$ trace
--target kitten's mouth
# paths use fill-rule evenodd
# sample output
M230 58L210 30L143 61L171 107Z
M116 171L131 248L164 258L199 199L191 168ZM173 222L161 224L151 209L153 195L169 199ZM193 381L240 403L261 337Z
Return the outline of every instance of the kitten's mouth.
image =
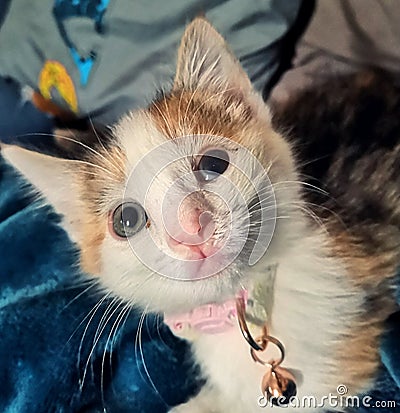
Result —
M217 245L213 239L210 239L204 242L191 244L192 243L186 243L169 236L168 235L167 242L172 251L180 257L185 260L193 261L204 260L213 256L219 251L221 250L221 247Z
M182 242L171 237L168 237L167 242L173 256L175 256L175 260L180 261L181 270L185 280L194 280L206 278L217 274L228 264L222 247L216 244L214 240L210 239L204 242L196 244L190 244Z
M168 246L177 257L186 261L193 261L204 260L216 254L222 248L217 242L215 238L216 225L215 220L211 212L203 210L199 208L193 208L190 213L186 212L180 218L176 229L173 225L166 229L166 238Z

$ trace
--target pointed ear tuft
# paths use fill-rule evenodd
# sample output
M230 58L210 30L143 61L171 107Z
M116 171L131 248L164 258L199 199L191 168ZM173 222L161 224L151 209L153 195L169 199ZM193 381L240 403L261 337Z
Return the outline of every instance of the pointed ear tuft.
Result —
M188 25L182 38L178 54L177 70L174 85L175 89L193 90L200 89L215 91L222 91L228 89L240 89L242 93L250 93L252 89L251 83L247 75L242 68L239 62L230 51L223 38L204 18L198 18Z
M73 161L57 158L32 151L13 145L1 145L1 155L12 165L29 181L35 186L41 196L42 194L50 204L54 207L56 211L64 216L63 225L74 242L79 242L80 217L79 213L80 209L79 192L78 184L75 178L76 174L76 167Z

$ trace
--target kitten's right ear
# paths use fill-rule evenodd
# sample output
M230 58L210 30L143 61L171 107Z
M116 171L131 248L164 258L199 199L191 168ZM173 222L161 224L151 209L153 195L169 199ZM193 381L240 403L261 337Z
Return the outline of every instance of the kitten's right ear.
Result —
M7 145L1 144L1 155L23 175L27 180L33 184L40 194L44 196L55 209L56 211L64 216L63 225L69 234L73 241L78 242L80 238L79 234L81 226L79 221L81 202L79 198L79 191L77 179L77 166L75 161L53 157L29 150L13 145Z
M250 80L238 61L230 50L223 38L205 18L197 18L188 25L182 38L178 53L177 69L174 84L175 89L193 90L202 89L216 92L230 89L239 90L245 95L254 92Z

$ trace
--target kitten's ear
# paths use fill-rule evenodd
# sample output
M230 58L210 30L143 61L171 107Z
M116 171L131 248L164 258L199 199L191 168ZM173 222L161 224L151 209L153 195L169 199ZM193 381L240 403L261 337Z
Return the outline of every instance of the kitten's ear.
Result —
M54 207L56 211L64 216L63 225L71 237L75 242L79 242L79 229L81 228L79 220L80 201L79 196L78 184L76 180L76 166L74 161L53 157L12 145L1 145L1 155L35 186L41 195Z
M203 18L198 18L188 25L182 38L178 54L177 70L174 85L174 89L182 89L191 90L202 89L216 91L220 91L228 89L239 89L244 94L252 92L251 82L238 61L229 49L221 35Z

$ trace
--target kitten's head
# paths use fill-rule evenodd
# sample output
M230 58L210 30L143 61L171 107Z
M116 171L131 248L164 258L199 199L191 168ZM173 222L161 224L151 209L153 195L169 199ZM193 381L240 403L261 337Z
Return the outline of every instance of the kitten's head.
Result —
M120 297L154 311L181 311L208 302L223 300L235 294L254 272L254 265L262 268L277 261L277 253L291 231L291 220L279 219L287 215L293 202L298 197L296 187L283 184L296 180L290 149L283 139L271 129L269 112L261 98L253 89L249 79L218 33L204 19L197 19L187 27L180 46L175 80L171 92L160 97L146 109L135 111L123 117L119 123L110 129L109 135L88 146L79 160L58 159L15 147L4 147L5 157L21 171L45 196L64 217L64 223L73 240L80 244L83 269L100 277L103 286Z

